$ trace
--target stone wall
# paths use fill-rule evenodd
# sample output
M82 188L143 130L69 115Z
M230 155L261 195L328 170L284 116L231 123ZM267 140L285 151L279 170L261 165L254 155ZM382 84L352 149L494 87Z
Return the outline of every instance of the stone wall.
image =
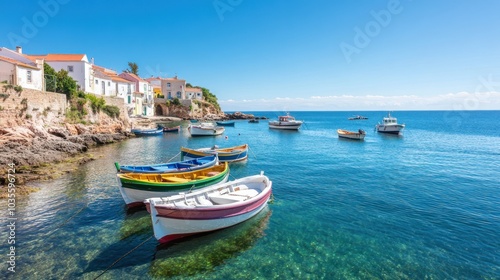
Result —
M2 86L0 89L0 127L10 127L20 125L23 119L31 119L36 120L42 116L50 121L59 121L63 120L67 107L66 95L52 92L45 92L29 89L23 89L21 93L17 93L12 89L5 90Z

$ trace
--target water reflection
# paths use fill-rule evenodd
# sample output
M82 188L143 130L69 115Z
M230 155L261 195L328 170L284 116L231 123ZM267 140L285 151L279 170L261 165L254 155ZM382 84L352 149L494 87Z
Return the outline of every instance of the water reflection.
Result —
M150 275L153 277L167 277L200 275L204 273L208 273L240 253L249 249L255 244L258 239L264 236L264 232L267 227L272 212L267 205L260 213L247 221L235 226L222 230L207 234L194 236L166 246L158 246L156 254L150 268Z
M153 234L151 219L150 214L146 211L144 206L143 211L138 211L132 214L130 214L124 219L120 228L120 240L128 238L131 236L136 235Z

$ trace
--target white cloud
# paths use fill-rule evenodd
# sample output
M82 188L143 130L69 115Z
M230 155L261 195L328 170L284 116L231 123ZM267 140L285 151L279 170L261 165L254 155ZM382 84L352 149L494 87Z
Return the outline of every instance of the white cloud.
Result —
M382 111L389 110L500 110L500 92L484 92L480 93L458 92L432 96L403 95L397 96L363 95L365 96L340 95L312 96L306 98L278 97L269 99L241 100L218 100L224 111L281 111L285 110L292 111L363 111L378 110Z

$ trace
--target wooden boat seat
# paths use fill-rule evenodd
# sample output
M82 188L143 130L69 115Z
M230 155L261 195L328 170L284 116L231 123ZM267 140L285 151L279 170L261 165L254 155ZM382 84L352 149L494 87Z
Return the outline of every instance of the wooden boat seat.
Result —
M238 196L245 197L246 199L254 197L258 195L259 193L257 190L253 189L242 189L240 190L239 190L229 193L229 195L234 196Z
M191 181L189 179L174 177L162 177L162 181L165 182L167 182L182 183Z
M224 204L228 204L243 201L247 199L247 197L241 196L232 196L229 194L221 194L223 195L217 194L210 194L209 197L211 201L215 204L219 205Z
M195 199L197 199L197 206L212 206L213 204L212 202L203 196L199 196Z

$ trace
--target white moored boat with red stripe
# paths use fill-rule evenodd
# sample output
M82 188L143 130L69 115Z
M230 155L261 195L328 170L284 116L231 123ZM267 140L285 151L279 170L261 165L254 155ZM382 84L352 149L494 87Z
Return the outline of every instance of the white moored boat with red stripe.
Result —
M222 184L205 188L189 193L181 193L175 196L151 198L144 200L148 211L151 215L155 237L162 243L167 243L173 240L199 233L213 231L232 226L250 219L266 207L272 193L272 182L262 171L260 175L249 176Z

